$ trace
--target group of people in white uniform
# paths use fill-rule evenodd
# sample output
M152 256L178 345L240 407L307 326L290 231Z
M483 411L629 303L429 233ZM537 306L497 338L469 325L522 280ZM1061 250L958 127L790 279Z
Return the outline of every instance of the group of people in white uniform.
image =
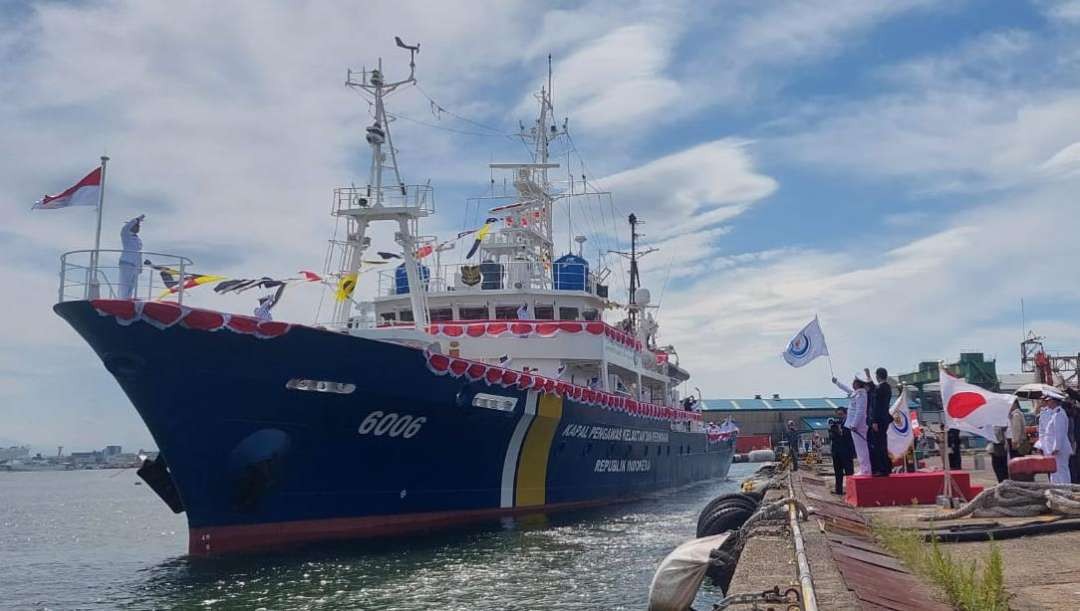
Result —
M1080 393L1071 389L1063 391L1047 386L1043 391L1038 414L1038 439L1034 447L1045 456L1053 456L1056 460L1056 470L1050 477L1051 483L1060 484L1077 483L1080 479L1080 473L1073 473L1077 466L1074 457L1076 453L1076 443L1080 441L1080 408L1067 406L1070 398L1065 394L1074 395L1073 399L1080 400ZM871 448L867 441L871 436L868 412L871 401L870 393L875 387L873 381L863 380L856 376L850 388L833 377L833 382L849 396L849 404L843 427L851 431L856 458L855 475L868 475L873 473Z

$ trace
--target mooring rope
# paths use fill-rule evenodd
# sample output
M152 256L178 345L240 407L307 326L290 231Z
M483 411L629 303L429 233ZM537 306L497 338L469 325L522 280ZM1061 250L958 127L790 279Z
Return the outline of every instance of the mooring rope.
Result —
M1080 516L1080 484L1054 484L1006 480L996 485L982 491L973 499L958 509L942 515L926 516L921 519L928 521L953 520L971 515L975 517L1029 517L1048 513L1070 516Z

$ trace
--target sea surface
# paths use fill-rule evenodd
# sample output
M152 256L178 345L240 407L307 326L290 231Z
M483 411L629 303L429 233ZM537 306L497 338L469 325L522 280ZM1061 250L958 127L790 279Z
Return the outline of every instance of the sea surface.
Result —
M182 515L174 515L131 470L0 473L0 609L229 609L526 610L645 609L650 580L657 565L673 547L693 537L698 513L711 497L736 489L738 480L750 474L757 465L733 464L729 480L707 482L649 499L603 508L545 517L501 521L432 535L384 541L312 546L278 553L207 559L186 557L186 523ZM696 608L707 608L722 595L705 580Z

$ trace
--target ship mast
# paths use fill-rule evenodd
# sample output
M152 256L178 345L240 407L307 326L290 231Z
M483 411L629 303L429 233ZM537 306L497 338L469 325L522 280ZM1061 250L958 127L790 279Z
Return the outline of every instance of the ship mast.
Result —
M638 311L643 308L645 304L639 307L637 303L637 293L640 283L638 260L642 257L658 250L652 247L638 253L637 246L637 239L645 236L637 231L638 226L645 223L632 213L628 216L631 238L631 249L629 253L622 251L608 251L628 259L630 263L628 299L627 312L631 327L636 334L638 327Z
M369 182L366 188L340 188L335 190L335 215L347 218L348 230L343 245L345 249L342 268L338 274L339 282L354 281L360 271L363 252L371 243L365 235L367 227L373 221L396 221L400 227L394 239L402 248L414 321L418 330L426 329L428 318L425 287L420 275L416 254L417 246L418 220L433 212L430 187L406 186L401 177L384 101L385 97L404 85L415 83L415 57L420 45L408 46L395 36L396 45L410 52L410 75L402 80L386 82L381 57L378 61L378 68L371 71L361 70L359 81L354 79L356 73L349 69L345 86L363 91L373 96L374 123L366 128L366 140L372 152ZM350 296L338 302L335 312L335 322L345 325L349 323L354 302ZM395 185L383 186L384 171L392 170Z
M550 143L558 137L566 134L565 123L561 129L552 122L554 113L551 92L552 75L550 54L548 60L548 77L546 86L542 86L536 97L540 107L538 117L528 129L521 123L519 136L526 145L532 144L532 163L493 163L488 166L493 169L512 171L513 183L520 205L516 212L524 221L519 225L505 228L499 233L514 235L513 239L488 243L481 247L482 258L513 260L520 257L544 262L545 266L551 265L553 251L553 228L552 209L556 198L552 196L548 170L560 167L558 163L550 163ZM545 270L546 282L551 282L550 274ZM513 221L513 213L507 222Z

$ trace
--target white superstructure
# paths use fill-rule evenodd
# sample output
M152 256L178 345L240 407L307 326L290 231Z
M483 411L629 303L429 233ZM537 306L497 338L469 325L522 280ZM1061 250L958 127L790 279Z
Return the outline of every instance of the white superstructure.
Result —
M669 407L679 407L678 386L690 377L679 365L673 348L657 346L658 325L649 312L649 291L638 287L636 218L630 214L631 251L623 254L630 258L630 290L625 305L614 301L605 283L611 270L594 268L584 259L583 238L578 238L578 253L556 254L552 226L553 207L574 194L555 190L548 173L561 166L548 157L552 140L565 136L565 128L554 124L550 82L538 92L539 114L533 125L522 129L520 137L531 146L532 159L523 163L490 163L492 172L506 173L513 196L492 196L486 218L487 229L462 238L463 246L482 236L478 249L465 263L443 264L439 239L420 235L420 220L434 212L433 193L429 185L405 185L399 172L383 98L401 86L415 83L414 62L418 49L397 41L410 52L410 73L407 79L388 83L381 68L362 72L358 82L351 71L347 85L362 89L373 97L374 123L366 129L372 157L369 185L335 189L334 214L347 220L340 269L331 270L338 283L354 281L374 257L366 231L371 222L390 221L396 223L395 242L402 248L378 274L378 293L370 302L338 301L333 324L349 333L373 339L409 343L443 353L544 376ZM610 323L605 319L608 312L618 313ZM385 176L392 173L394 183L386 185Z

